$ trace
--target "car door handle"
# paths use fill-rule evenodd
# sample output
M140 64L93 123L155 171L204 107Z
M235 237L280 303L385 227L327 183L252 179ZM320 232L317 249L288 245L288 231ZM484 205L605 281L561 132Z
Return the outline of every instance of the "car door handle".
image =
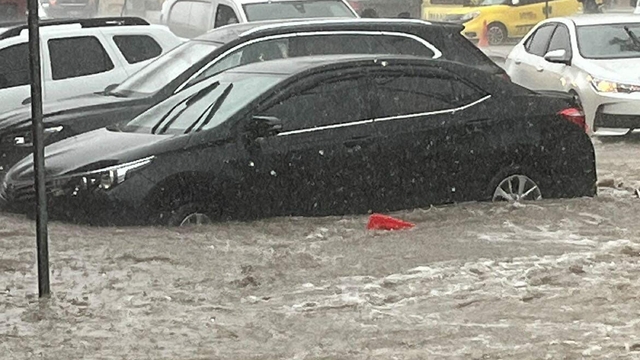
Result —
M514 62L515 64L520 65L522 62L522 60L520 59L515 59Z
M540 66L537 66L536 69L537 72L542 72L544 71L544 67Z
M31 103L31 98L29 97L27 98L25 98L21 103L22 105L26 105L30 103Z
M470 126L483 125L489 124L493 122L494 120L495 119L485 118L480 118L482 119L477 119L471 120L466 122L466 125Z
M344 146L350 149L360 148L364 148L369 146L373 144L373 140L371 137L367 136L363 136L361 137L353 137L352 139L344 141Z

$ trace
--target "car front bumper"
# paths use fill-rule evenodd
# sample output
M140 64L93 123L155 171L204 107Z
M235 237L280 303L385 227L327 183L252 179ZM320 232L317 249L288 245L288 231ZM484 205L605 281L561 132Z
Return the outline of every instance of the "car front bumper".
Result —
M48 180L45 185L48 212L50 219L101 225L134 225L148 223L153 211L144 205L145 189L149 189L149 183L144 177L136 176L109 190L96 189L84 190L79 190L55 184ZM0 207L5 211L29 214L35 213L37 201L33 182L15 185L4 179L0 187Z
M605 93L597 92L590 87L584 91L580 96L587 118L588 125L597 133L599 129L633 129L640 128L640 92L628 93Z

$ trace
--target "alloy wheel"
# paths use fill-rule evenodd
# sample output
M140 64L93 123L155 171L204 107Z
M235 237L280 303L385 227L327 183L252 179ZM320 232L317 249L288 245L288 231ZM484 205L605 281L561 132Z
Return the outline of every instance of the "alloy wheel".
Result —
M488 28L487 33L488 41L490 45L499 45L503 43L505 39L505 33L503 29L499 26L497 25L493 25Z
M179 226L183 226L202 225L210 224L211 223L211 219L205 214L197 212L196 212L185 216L185 217L182 221Z
M537 184L530 178L524 175L511 175L500 182L494 191L492 201L520 201L541 200L542 196L541 192Z

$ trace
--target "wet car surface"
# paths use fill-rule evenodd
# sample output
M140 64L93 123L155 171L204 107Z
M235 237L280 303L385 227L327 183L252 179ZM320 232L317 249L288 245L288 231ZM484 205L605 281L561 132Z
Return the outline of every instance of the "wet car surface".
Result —
M594 196L596 177L593 147L584 129L563 114L574 111L584 126L584 115L566 98L535 93L476 69L451 62L427 60L416 57L350 56L307 57L255 63L226 71L177 94L128 123L67 139L47 147L47 189L52 214L118 223L117 219L179 225L191 217L238 218L289 215L334 215L403 209L421 206L475 200L537 200L543 198ZM33 207L33 162L28 157L10 169L0 190L4 207L21 211ZM526 106L529 112L522 114L520 109Z

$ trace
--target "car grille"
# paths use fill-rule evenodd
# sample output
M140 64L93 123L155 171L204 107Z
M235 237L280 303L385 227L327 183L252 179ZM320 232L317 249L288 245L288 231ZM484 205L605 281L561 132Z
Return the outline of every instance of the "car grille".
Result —
M36 196L34 183L29 182L16 185L9 183L4 180L0 188L0 199L5 202L8 203L14 202L19 203L29 202L35 199ZM50 180L45 183L46 194L49 196L59 187L54 185Z

